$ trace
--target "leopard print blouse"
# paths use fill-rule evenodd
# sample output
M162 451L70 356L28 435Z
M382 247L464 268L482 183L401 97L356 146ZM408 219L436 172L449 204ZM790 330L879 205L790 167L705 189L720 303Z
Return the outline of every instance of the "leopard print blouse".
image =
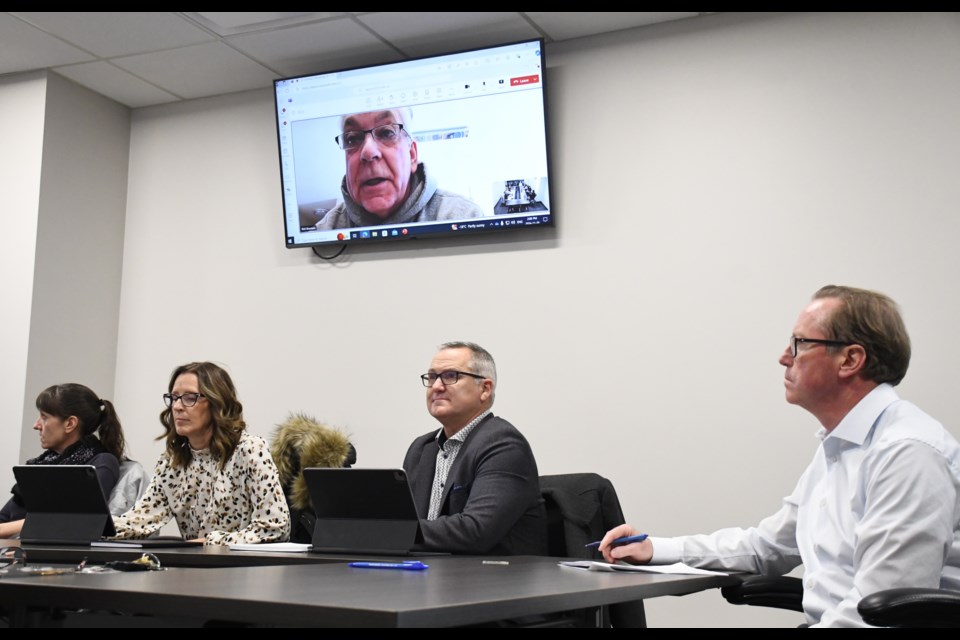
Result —
M143 496L130 511L113 519L119 539L144 538L157 531L174 517L185 539L204 538L209 545L284 541L288 539L290 527L289 511L267 443L263 438L243 432L240 442L222 470L208 449L194 451L187 468L174 468L166 451L158 460L152 480Z

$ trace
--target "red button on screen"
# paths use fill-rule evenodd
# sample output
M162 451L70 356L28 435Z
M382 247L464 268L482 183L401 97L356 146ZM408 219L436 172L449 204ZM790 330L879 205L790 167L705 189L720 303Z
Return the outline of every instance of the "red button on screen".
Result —
M538 83L539 81L539 74L531 75L511 78L510 82L511 86L515 86Z

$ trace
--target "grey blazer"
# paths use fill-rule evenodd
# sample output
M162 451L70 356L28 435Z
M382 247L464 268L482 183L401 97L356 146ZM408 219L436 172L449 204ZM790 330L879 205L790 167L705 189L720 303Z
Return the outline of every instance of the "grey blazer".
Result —
M451 468L445 485L440 516L432 521L421 519L424 550L469 554L514 555L547 555L546 512L540 490L537 466L532 450L523 435L509 422L490 414L470 432ZM428 512L436 459L439 449L435 437L437 432L433 431L416 439L409 448L403 464L411 485L418 512L422 519Z

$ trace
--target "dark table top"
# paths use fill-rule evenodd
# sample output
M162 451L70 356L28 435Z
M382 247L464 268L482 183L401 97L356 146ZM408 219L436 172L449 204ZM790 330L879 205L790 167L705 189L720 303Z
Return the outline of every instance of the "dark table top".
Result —
M737 577L637 573L603 573L560 567L557 558L522 556L496 558L453 556L422 558L430 569L415 571L350 568L346 559L327 558L324 563L277 566L249 566L230 568L177 568L156 572L88 574L84 573L29 577L4 576L0 581L0 601L9 606L39 605L75 609L101 609L155 615L294 626L407 627L464 625L586 608L665 595L679 595L735 583Z

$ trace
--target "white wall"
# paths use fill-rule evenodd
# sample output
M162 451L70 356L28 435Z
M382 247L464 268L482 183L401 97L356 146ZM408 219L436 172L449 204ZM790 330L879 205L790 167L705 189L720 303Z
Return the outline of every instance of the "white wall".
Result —
M27 399L26 378L33 288L32 283L39 204L43 140L44 104L46 85L44 74L38 73L0 77L0 153L0 218L3 228L0 238L0 297L3 301L3 312L0 316L0 434L5 444L0 450L0 488L6 496L6 489L13 484L12 465L22 462L19 448L25 403L33 407L33 398Z
M35 399L39 391L55 383L74 381L89 385L104 397L112 398L116 357L129 134L129 109L54 74L38 73L0 78L0 215L5 229L0 239L0 291L4 304L0 325L0 402L3 418L0 430L6 444L0 453L0 487L13 484L11 467L41 452L33 425L36 418Z
M129 131L129 109L53 73L47 79L42 171L34 278L34 289L20 453L23 460L41 452L32 424L36 417L35 398L40 391L53 384L76 382L87 385L103 398L112 399L115 375L123 249ZM123 419L122 406L117 409Z
M954 328L960 301L954 281L960 267L957 175L960 47L957 14L728 14L574 41L547 48L557 231L533 231L504 244L444 242L350 250L333 264L284 246L270 90L139 110L133 114L115 395L136 457L149 462L158 454L160 396L175 365L198 358L220 361L234 374L252 431L264 435L291 410L308 411L351 432L364 467L398 466L410 440L435 426L426 414L419 380L438 342L471 339L488 347L499 362L498 411L528 434L543 473L601 471L616 484L628 519L653 534L668 535L753 523L778 507L816 447L814 419L784 402L778 358L798 312L816 288L831 281L882 290L901 302L914 342L914 364L900 391L960 433L960 412L951 400L952 365L960 354ZM717 592L647 603L652 626L796 625L800 616L727 606Z

